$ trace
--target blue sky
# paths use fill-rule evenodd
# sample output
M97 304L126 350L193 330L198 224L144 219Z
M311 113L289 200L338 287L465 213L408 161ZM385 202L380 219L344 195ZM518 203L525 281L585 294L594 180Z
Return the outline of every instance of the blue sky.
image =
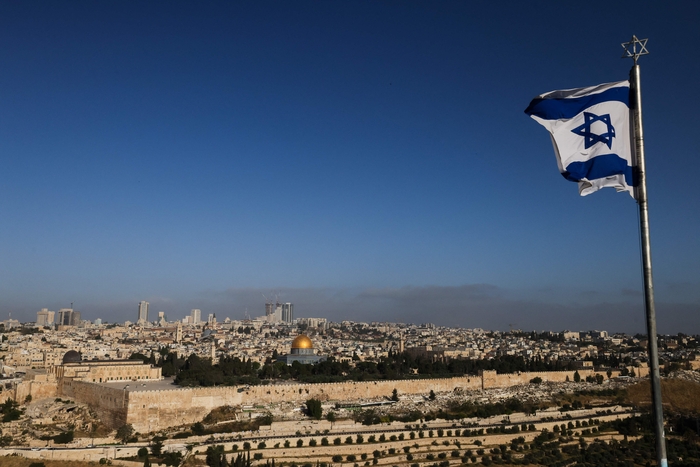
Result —
M297 316L420 322L500 329L599 329L644 332L637 208L630 196L608 189L581 199L575 185L559 176L547 132L522 112L532 98L543 92L626 79L632 61L622 60L620 43L633 36L649 38L649 53L641 62L653 256L659 328L662 332L700 332L700 197L690 175L699 171L696 108L699 102L698 2L614 4L607 2L297 2L228 3L163 2L0 2L0 316L32 321L40 308L58 309L74 303L86 319L134 320L140 299L175 320L195 308L233 319L263 314L263 292L294 303Z

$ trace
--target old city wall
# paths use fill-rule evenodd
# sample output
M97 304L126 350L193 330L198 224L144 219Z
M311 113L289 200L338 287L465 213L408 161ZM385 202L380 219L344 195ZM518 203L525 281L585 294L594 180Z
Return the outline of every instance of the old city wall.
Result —
M439 392L462 390L476 390L481 388L481 377L463 377L457 378L414 380L330 383L324 384L295 384L252 386L241 392L238 387L188 388L147 391L127 391L128 414L125 422L131 423L136 431L149 432L167 427L190 424L200 421L213 409L225 405L237 406L274 403L282 400L303 402L311 398L316 398L326 401L338 401L390 397L395 387L400 395L411 394L427 394L432 390ZM120 425L113 425L114 429Z
M494 388L500 388L518 385L528 384L533 379L539 377L544 382L557 382L574 381L574 375L576 371L554 371L532 372L525 372L505 374L497 374L495 370L483 371L482 377L483 379L483 389ZM583 381L588 376L595 376L596 372L592 370L578 370L579 376ZM607 379L606 373L601 373L605 379Z
M312 384L296 384L261 386L254 386L244 392L243 404L247 404L276 402L280 400L303 401L314 398L324 401L336 401L366 399L391 396L395 388L399 395L414 394L427 394L432 390L436 392L451 392L457 390L473 390L481 388L481 378L477 376L433 379L376 381L358 382L351 381L347 382Z
M97 412L100 419L104 424L113 428L119 427L125 424L127 419L127 412L129 392L122 389L112 388L87 382L67 380L64 380L62 385L59 387L60 395L72 398L78 402L84 403L88 405Z
M106 415L103 420L115 429L125 423L131 423L138 432L150 432L168 427L191 424L202 420L212 410L223 405L240 406L275 403L283 400L301 403L313 397L325 401L348 401L389 397L395 388L400 396L413 395L427 395L431 390L437 392L449 392L499 388L527 384L534 378L539 377L545 382L574 381L574 371L542 372L526 372L511 374L498 374L494 371L483 371L482 375L436 379L378 381L311 384L290 384L243 387L186 388L146 391L124 391L94 384L73 382L64 386L67 396L70 391L77 400L90 404ZM590 370L579 369L581 379L600 374L607 380L607 374ZM618 376L619 372L613 372L612 377ZM123 407L122 402L127 406L128 410ZM87 390L88 386L96 389Z
M200 421L213 409L225 405L235 406L243 404L243 399L236 387L217 387L213 388L183 388L163 390L141 391L133 391L128 393L128 414L126 418L127 423L132 424L135 430L141 432L149 432L167 427L190 424Z
M33 400L37 400L45 398L55 398L58 393L56 381L41 381L29 380L27 381L23 381L14 388L13 397L14 400L21 403L30 395Z

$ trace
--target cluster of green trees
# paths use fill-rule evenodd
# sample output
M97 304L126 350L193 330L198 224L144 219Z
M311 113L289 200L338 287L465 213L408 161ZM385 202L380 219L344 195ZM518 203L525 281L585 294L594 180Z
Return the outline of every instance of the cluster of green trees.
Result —
M521 356L511 356L507 355L487 360L454 359L444 362L405 353L393 353L375 362L355 361L353 365L330 358L314 365L295 362L290 366L270 359L263 365L236 357L223 357L217 365L212 365L210 360L192 354L187 359L180 358L174 353L170 353L167 348L162 348L158 355L147 356L135 353L131 357L162 367L163 376L175 376L177 384L184 386L249 385L263 384L268 380L276 379L291 380L309 383L334 382L350 380L361 381L447 377L467 375L476 375L483 370L495 370L499 373L509 373L531 371L552 371L572 369L572 362L564 363L558 360L550 362L540 358L526 359Z
M22 414L22 410L18 409L19 405L18 403L9 398L7 398L5 402L0 406L0 414L2 417L2 423L18 420Z
M460 443L449 444L446 440L445 445L453 447L451 452L429 453L425 459L436 463L414 463L409 466L445 467L449 465L448 457L461 459L464 464L474 464L480 461L481 465L539 465L557 467L571 466L588 467L606 466L621 467L650 465L650 460L655 458L651 416L647 415L601 423L597 421L570 422L566 425L557 426L554 431L544 430L528 444L523 436L514 437L510 443L484 449L479 442L475 442L475 448L462 451ZM697 442L691 442L689 436L681 437L672 436L666 439L669 462L675 466L686 467L700 465L700 448ZM206 453L206 462L209 467L251 467L250 443L244 443L245 452L227 459L222 446L210 446ZM574 430L595 426L595 432L617 431L622 434L632 436L642 435L633 441L623 440L606 442L581 436L576 443ZM377 459L385 455L384 451L375 450L371 455L366 453L343 456L336 454L333 458L333 463L367 461ZM437 436L484 436L485 429L439 430ZM533 425L512 426L501 429L488 428L485 433L516 433L536 430ZM365 440L361 434L354 437L348 436L343 443L340 437L333 440L332 445L351 444L363 444ZM403 450L409 462L415 460L410 446L405 446ZM373 434L366 441L370 443L386 442L387 438L383 434L378 441ZM323 438L320 445L330 446L328 438ZM267 460L267 467L275 467L275 460ZM400 438L393 434L391 441L403 440L403 432ZM397 449L388 449L390 455L396 454ZM686 419L685 425L697 435ZM590 430L583 429L581 435L589 434ZM415 431L409 433L411 439L415 439ZM262 459L262 453L257 453L257 459ZM301 467L314 467L309 463ZM307 407L315 403L307 401ZM315 440L308 445L316 446ZM435 436L431 429L429 436ZM289 448L289 440L284 445ZM420 430L421 437L426 435ZM315 464L320 467L327 464Z
M220 445L208 446L206 453L206 464L210 467L251 467L251 461L250 452L240 453L228 459L227 458L224 452L224 447ZM271 460L266 462L265 467L275 467L275 461ZM254 454L254 459L258 460L262 459L262 454L259 453Z

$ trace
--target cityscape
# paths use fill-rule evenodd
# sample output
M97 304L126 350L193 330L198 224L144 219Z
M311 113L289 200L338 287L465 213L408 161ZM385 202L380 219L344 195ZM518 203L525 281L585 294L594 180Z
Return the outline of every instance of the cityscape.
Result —
M494 465L552 467L700 467L700 236L700 201L692 174L700 172L695 103L700 101L697 37L700 1L669 2L490 2L403 0L194 2L120 1L0 2L0 420L0 467L458 467Z
M563 447L571 436L599 444L602 429L608 442L628 435L618 422L639 417L640 402L627 400L649 375L646 337L596 330L528 331L513 328L506 332L405 323L340 321L294 316L294 303L261 302L261 316L240 320L222 319L194 308L183 319L169 320L162 311L153 313L145 300L134 306L133 321L118 323L82 320L80 312L71 308L36 311L36 322L22 323L10 319L0 322L0 399L4 399L1 452L37 459L68 459L141 466L145 461L170 465L211 465L214 453L220 464L230 462L241 452L254 455L251 462L324 463L353 463L365 454L376 464L398 464L445 459L460 463L544 463L565 458L560 454L525 452L521 448L556 433ZM689 390L700 385L700 336L681 334L658 336L664 375ZM672 416L668 423L685 423ZM439 445L432 438L445 438Z

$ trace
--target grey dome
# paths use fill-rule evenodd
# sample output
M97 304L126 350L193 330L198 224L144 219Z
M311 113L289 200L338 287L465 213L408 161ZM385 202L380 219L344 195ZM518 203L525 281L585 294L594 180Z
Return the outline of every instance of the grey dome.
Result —
M70 350L64 355L62 361L64 364L67 363L79 363L82 361L82 357L80 353L74 350Z

